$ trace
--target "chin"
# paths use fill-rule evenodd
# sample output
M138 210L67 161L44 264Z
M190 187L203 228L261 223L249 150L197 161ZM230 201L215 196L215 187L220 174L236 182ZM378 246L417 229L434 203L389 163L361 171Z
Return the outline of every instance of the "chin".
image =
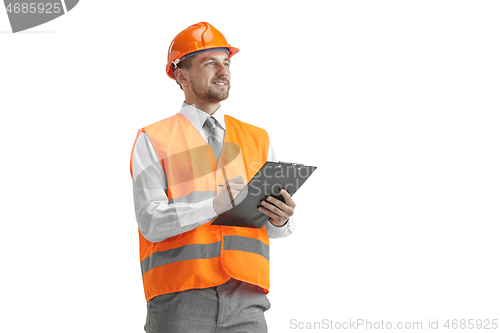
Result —
M222 94L214 94L211 96L210 96L212 100L219 102L227 99L229 95L229 92Z

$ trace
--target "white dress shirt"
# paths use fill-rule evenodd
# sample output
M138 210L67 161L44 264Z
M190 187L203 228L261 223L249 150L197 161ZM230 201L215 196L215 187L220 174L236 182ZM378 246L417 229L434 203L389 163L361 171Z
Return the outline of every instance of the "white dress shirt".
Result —
M134 202L137 222L142 235L151 242L159 242L166 239L191 230L203 224L211 221L217 217L213 207L213 197L197 203L170 203L166 194L167 184L166 176L148 135L144 132L138 136L133 152L132 164ZM206 141L208 140L208 129L202 126L209 115L205 112L183 102L180 113L186 117L195 127ZM282 227L275 226L268 221L265 226L270 238L279 238L289 236L295 230L295 222L293 217ZM225 132L225 126L224 115L220 108L212 115ZM267 161L276 161L274 150L270 141Z

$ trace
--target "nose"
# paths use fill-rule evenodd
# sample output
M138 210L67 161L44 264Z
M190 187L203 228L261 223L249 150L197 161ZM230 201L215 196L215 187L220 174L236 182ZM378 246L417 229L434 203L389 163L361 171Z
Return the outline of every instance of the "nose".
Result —
M225 64L221 64L218 66L217 75L218 75L222 77L228 77L230 72L229 73L229 69Z

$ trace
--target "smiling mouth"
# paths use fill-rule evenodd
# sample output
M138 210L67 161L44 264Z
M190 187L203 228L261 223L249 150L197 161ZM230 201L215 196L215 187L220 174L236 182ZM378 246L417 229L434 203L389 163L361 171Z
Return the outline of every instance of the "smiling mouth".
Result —
M226 82L218 81L212 83L219 86L226 86L227 84Z

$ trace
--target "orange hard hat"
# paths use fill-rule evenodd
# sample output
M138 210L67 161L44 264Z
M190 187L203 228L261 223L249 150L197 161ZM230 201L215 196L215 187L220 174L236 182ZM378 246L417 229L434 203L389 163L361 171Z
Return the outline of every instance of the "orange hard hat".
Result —
M228 51L228 57L230 58L239 51L239 49L231 46L227 41L223 34L216 29L210 24L206 22L200 22L190 26L178 34L173 40L170 45L168 55L168 62L166 68L166 72L170 78L174 79L174 70L176 66L187 55L199 51L207 50L215 48L226 48Z

